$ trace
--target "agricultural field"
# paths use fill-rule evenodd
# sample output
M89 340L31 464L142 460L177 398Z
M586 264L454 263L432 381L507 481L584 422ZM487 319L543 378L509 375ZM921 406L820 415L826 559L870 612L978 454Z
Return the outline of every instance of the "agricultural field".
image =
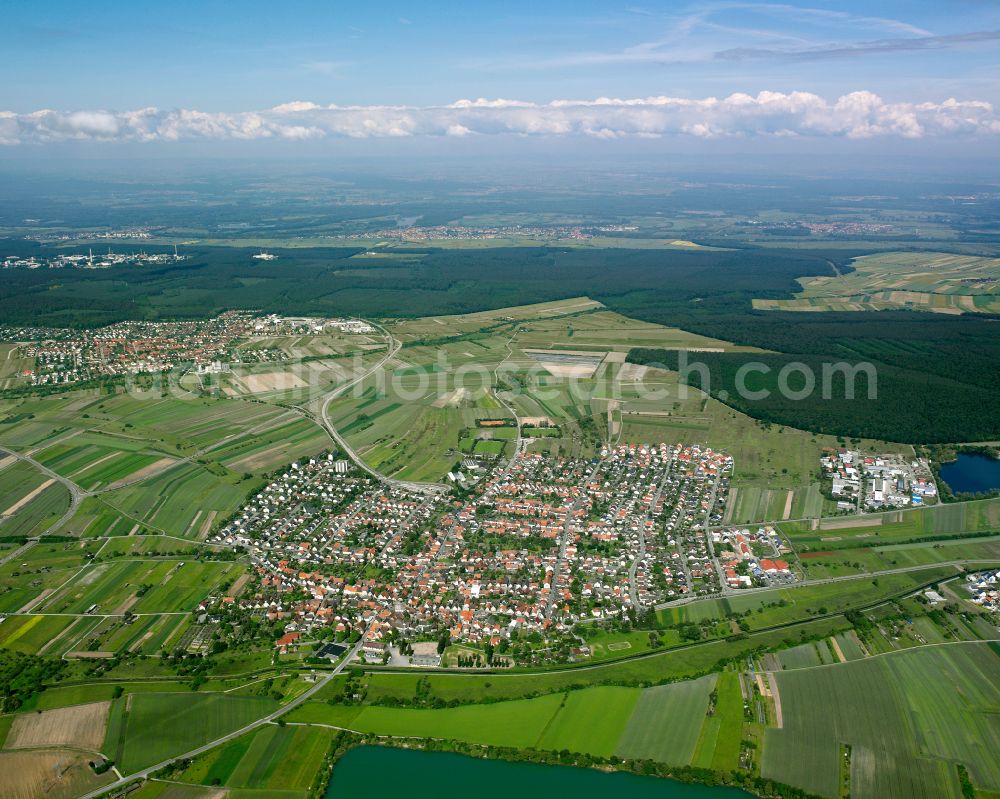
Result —
M524 697L531 693L559 691L611 682L622 682L627 684L650 683L699 677L717 669L720 661L742 657L760 647L775 647L784 645L793 636L824 637L850 627L841 616L804 622L791 628L751 633L741 640L714 640L679 649L653 653L645 657L604 664L584 669L569 669L529 674L501 673L486 675L471 674L455 677L444 674L428 674L423 677L429 687L431 696L446 701L457 700L466 702L484 698L492 700ZM365 683L370 702L414 697L419 675L382 672L372 672L365 675ZM316 699L332 698L335 694L320 692Z
M995 313L1000 311L1000 259L944 253L889 252L857 257L852 261L853 271L837 276L816 276L798 279L803 289L794 299L782 300L755 299L752 304L759 309L814 312L821 311L851 311L908 309L957 314L966 312Z
M987 499L967 502L947 503L921 508L914 508L877 514L866 514L826 519L819 521L792 521L779 524L779 528L799 554L863 547L867 548L929 540L936 541L952 536L959 537L964 533L980 533L1000 530L1000 499Z
M95 605L94 613L124 614L127 610L136 614L189 612L195 608L199 601L221 585L233 583L245 570L245 565L229 562L198 562L130 559L122 562L111 562L88 566L68 585L48 598L44 604L45 611L85 614Z
M0 446L30 456L78 486L85 497L60 532L84 536L125 535L136 532L163 533L194 539L206 538L218 520L233 512L251 490L257 487L261 476L298 458L315 455L330 446L330 438L320 426L292 410L237 400L101 394L83 391L12 402L8 409L19 422L0 426ZM32 535L54 523L69 507L69 493L63 485L53 482L21 509L16 506L18 498L44 482L40 475L35 485L11 486L10 506L19 513L0 519L0 535ZM31 467L16 463L8 468L23 471Z
M993 753L1000 744L1000 732L992 721L999 698L1000 651L994 644L974 643L928 646L884 656L801 666L774 674L781 710L763 736L762 774L824 796L838 797L840 743L850 745L850 795L860 797L959 797L954 761L965 764L977 787L996 791L1000 775ZM385 735L450 738L480 743L654 759L675 765L693 765L723 772L736 768L743 738L744 708L739 678L733 671L644 690L608 687L582 689L535 698L434 710L310 703L290 713L289 722L326 724ZM282 747L268 737L267 743L229 743L199 774L202 778L228 770L226 785L245 784L233 777L253 753ZM818 654L823 642L788 650L781 656L801 660L811 646L816 661L830 659ZM269 767L255 756L252 768L264 772Z
M955 761L965 764L975 786L988 791L1000 791L1000 767L995 756L1000 740L995 715L1000 697L1000 657L993 644L965 643L926 647L853 662L776 673L784 726L766 730L762 774L824 796L838 796L840 743L850 745L850 795L862 799L866 797L960 797Z
M615 393L602 395L615 397L620 404L622 426L619 440L703 444L733 455L734 461L733 486L726 512L728 521L735 523L772 520L813 518L832 512L835 505L822 497L816 477L817 465L824 449L839 447L836 437L761 422L735 410L695 388L680 385L677 372L633 364L624 364L611 386ZM864 439L852 445L864 452L913 452L910 446ZM788 506L789 491L793 498Z
M196 747L244 725L276 709L277 703L270 698L254 697L239 697L217 694L189 694L184 695L169 693L135 693L119 705L124 717L115 722L114 715L109 726L108 747L117 742L117 757L110 751L105 753L117 761L124 772L131 772ZM116 726L119 733L115 738L110 734Z
M18 356L19 344L10 342L2 342L0 346L0 390L17 387L22 381L22 372L27 369L34 369L34 358Z
M235 799L233 792L228 792L223 789L191 785L155 780L149 780L143 784L141 788L129 794L130 799ZM257 799L286 799L286 797L265 795L257 797ZM292 792L289 797L302 799Z
M46 596L77 573L99 549L100 543L68 541L67 542L39 544L23 551L18 557L0 565L0 612L16 611Z
M206 785L222 785L237 789L303 791L310 787L327 752L333 731L325 728L298 726L279 727L275 725L270 725L236 739L196 759L179 777L181 781Z
M702 725L709 707L710 695L716 684L717 675L710 675L699 679L643 689L617 745L615 754L621 757L656 760L672 765L685 765L692 762Z
M251 488L258 484L221 467L212 468L194 464L186 463L159 474L142 483L102 494L99 503L81 506L80 510L67 524L68 531L83 535L128 535L136 524L142 529L185 538L202 539L208 535L216 518L223 518L235 511ZM107 524L116 522L118 526L110 533Z
M992 563L1000 563L1000 536L965 537L959 536L942 541L930 540L904 544L891 544L815 551L801 554L799 564L805 574L814 579L955 561L965 561L985 567Z
M290 714L287 720L327 723L337 726L346 726L361 732L371 732L402 737L429 737L452 738L478 743L516 747L534 746L562 707L563 695L551 694L535 699L517 700L486 705L471 705L440 709L419 709L395 708L371 705L364 706L348 723L337 725L344 718L325 714L326 706L318 703L308 703ZM356 709L349 707L348 712Z
M914 590L929 583L955 576L957 570L951 567L931 567L910 572L881 575L876 578L862 576L840 582L812 584L803 583L790 587L731 595L724 598L700 600L689 604L663 609L658 612L658 620L664 626L690 622L700 623L706 620L720 620L731 614L741 614L745 623L753 630L805 619L817 614L836 613L867 606Z
M742 694L737 674L727 671L719 675L711 697L709 713L702 724L692 761L693 765L725 773L737 768L741 745L744 714Z
M483 329L501 325L536 322L543 319L564 317L603 308L602 304L585 296L551 302L547 302L472 313L444 316L431 316L402 321L389 327L390 332L406 346L422 343L426 341L465 336L477 333Z
M0 751L0 791L5 799L71 799L115 780L114 774L110 772L96 776L86 763L92 756L67 750L34 750L30 751Z
M558 751L564 749L608 757L615 753L641 693L640 689L611 686L603 686L567 693L559 710L535 745L538 748Z
M120 435L93 433L82 429L75 434L63 436L59 442L34 452L33 457L51 470L68 479L87 492L103 488L112 488L169 467L177 461L161 452L149 450L142 440Z
M61 748L68 747L99 752L104 740L106 726L111 702L104 701L33 713L19 714L15 719L8 733L4 748L11 749Z
M70 507L70 494L66 487L52 478L42 473L29 463L20 461L0 449L0 537L29 537L45 533Z
M179 681L160 680L152 682L131 681L118 683L111 681L94 682L81 685L52 686L36 696L24 707L26 711L45 711L72 706L112 701L116 688L121 687L124 698L131 694L144 693L190 693L190 685ZM112 710L111 719L115 719L115 714Z
M568 301L453 317L437 317L400 321L389 328L404 345L392 361L329 406L331 421L372 468L399 479L438 480L461 458L471 454L492 458L508 450L475 429L477 418L509 418L509 412L492 395L496 389L528 426L541 422L543 434L526 433L533 451L590 458L608 440L703 443L735 454L737 484L744 491L731 515L737 521L819 517L834 507L820 495L814 476L822 447L837 446L836 438L760 424L692 388L682 397L676 373L622 363L628 350L639 345L718 351L737 351L747 349L660 325L633 320L589 302ZM862 441L862 449L894 451L892 445Z
M54 655L58 650L58 642L67 630L73 625L75 620L71 617L45 616L36 615L32 616L10 616L0 626L0 646L28 654L38 654L48 652ZM55 643L56 651L51 651Z
M564 749L607 757L615 753L641 693L641 689L601 686L562 694L556 693L536 698L432 710L371 706L342 708L346 715L335 706L309 703L288 715L289 722L325 723L360 731L403 737L432 737L463 740L475 743L559 751Z

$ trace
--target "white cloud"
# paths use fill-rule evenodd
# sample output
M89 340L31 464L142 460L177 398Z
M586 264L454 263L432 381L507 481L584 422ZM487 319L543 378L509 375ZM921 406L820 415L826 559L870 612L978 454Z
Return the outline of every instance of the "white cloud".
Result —
M693 99L662 96L629 99L602 97L591 100L556 100L543 104L501 99L462 100L443 106L322 106L306 101L293 101L266 110L234 113L146 108L126 112L42 110L25 114L0 111L0 145L37 144L74 140L108 142L141 141L295 139L492 135L546 136L583 136L609 140L633 137L692 136L705 138L781 136L865 138L887 136L910 138L1000 134L1000 119L990 102L949 99L939 103L891 103L868 91L853 92L831 101L812 93L763 91L754 96L738 92L724 98Z

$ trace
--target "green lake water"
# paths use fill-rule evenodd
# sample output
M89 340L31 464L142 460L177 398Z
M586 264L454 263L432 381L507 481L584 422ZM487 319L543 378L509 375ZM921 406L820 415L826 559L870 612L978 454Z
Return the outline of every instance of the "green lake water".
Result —
M447 795L467 795L482 799L561 799L565 797L627 797L631 799L747 799L751 795L737 789L685 784L670 780L622 773L606 773L591 769L480 759L447 752L430 752L374 746L363 746L351 750L335 766L326 799L371 795L400 796L409 799L439 799Z

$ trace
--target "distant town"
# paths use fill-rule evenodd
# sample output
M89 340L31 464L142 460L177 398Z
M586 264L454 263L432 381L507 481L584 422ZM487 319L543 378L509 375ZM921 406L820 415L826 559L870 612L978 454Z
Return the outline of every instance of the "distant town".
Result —
M5 256L0 264L3 269L60 269L67 268L90 269L104 269L117 266L169 264L186 260L189 256L178 254L176 246L173 253L147 253L143 251L126 253L114 252L109 248L106 253L94 253L91 247L87 254L77 253L61 253L46 257L34 256Z
M539 240L562 239L589 239L599 235L634 233L640 229L634 225L607 225L591 226L569 225L520 225L488 226L438 225L434 226L404 226L344 234L334 238L353 239L379 239L401 241L422 241L448 239L477 240L520 238Z
M123 322L92 330L0 326L0 341L18 342L8 358L23 362L7 388L20 385L53 386L73 384L104 377L160 373L187 364L197 372L218 372L229 368L230 363L255 363L286 360L288 355L278 347L239 348L241 344L256 338L329 332L365 334L375 332L370 324L356 320L303 317L260 316L251 312L228 312L206 321L184 322L157 322L137 321Z

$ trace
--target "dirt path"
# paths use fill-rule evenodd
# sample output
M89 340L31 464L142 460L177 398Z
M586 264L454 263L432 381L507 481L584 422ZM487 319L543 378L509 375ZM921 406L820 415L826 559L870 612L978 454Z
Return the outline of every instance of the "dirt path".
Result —
M775 712L775 726L780 729L783 728L783 718L780 694L773 672L767 672L767 681L774 704Z
M835 636L829 639L835 652L841 663L842 662L847 662L847 659L844 654Z
M134 483L139 482L172 466L179 461L171 457L164 457L106 486L102 491L110 491Z
M793 489L789 489L787 495L782 517L783 521L790 518L795 491Z

